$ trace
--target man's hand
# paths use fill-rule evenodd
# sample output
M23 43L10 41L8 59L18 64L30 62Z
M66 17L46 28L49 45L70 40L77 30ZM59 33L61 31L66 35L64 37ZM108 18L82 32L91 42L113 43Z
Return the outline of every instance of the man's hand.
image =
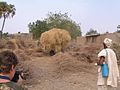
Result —
M18 82L16 83L21 84L22 84L24 80L23 79L23 74L22 72L19 76Z

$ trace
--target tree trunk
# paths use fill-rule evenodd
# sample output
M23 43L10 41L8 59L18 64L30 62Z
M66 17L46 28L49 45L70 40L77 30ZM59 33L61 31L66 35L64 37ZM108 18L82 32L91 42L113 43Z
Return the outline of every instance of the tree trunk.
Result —
M6 17L4 15L4 18L2 26L0 33L0 39L2 39L2 35L5 23Z

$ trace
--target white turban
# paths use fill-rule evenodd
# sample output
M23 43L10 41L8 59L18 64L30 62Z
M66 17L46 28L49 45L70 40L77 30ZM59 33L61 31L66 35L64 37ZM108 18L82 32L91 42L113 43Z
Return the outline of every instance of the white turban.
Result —
M110 47L112 44L112 40L108 38L106 38L105 37L104 42L107 47Z

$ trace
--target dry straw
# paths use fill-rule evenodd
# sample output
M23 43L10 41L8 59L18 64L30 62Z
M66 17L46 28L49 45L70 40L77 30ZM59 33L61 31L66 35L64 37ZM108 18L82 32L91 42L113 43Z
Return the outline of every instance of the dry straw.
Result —
M61 51L71 39L71 37L68 31L61 29L54 28L50 30L43 33L42 34L40 38L40 43L43 51L46 52L51 52L49 51L54 50L56 53Z

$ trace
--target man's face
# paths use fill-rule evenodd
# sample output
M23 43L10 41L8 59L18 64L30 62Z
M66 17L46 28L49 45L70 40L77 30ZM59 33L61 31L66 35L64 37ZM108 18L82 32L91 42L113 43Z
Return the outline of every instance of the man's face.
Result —
M15 66L13 64L12 67L10 71L10 78L12 81L13 76L14 78L15 70Z
M107 48L106 44L104 42L103 44L104 48Z

